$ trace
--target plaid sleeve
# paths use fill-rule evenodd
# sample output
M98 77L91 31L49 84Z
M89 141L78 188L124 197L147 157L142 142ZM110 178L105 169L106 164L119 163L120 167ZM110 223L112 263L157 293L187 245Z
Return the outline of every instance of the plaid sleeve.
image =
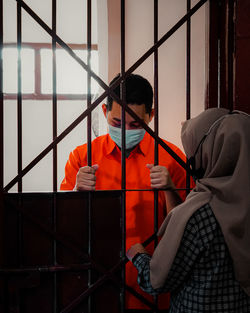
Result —
M133 264L134 264L138 271L138 283L143 290L148 293L154 295L165 292L171 292L177 290L185 282L202 250L202 245L204 248L204 237L201 241L201 233L200 224L205 225L205 229L202 230L207 236L207 232L212 233L214 226L209 224L211 224L209 218L204 224L204 220L198 220L196 215L192 216L187 224L177 253L172 266L170 270L164 286L154 290L150 282L150 262L151 258L149 255L143 254L138 255ZM211 240L212 238L208 236L208 239ZM206 219L207 215L203 218Z

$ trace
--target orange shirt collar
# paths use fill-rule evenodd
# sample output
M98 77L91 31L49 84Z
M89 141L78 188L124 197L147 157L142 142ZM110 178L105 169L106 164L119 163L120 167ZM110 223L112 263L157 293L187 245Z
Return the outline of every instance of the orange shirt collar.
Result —
M151 136L146 132L143 139L142 140L136 147L133 151L140 153L144 154L142 155L147 155L150 147L150 144ZM116 148L119 152L120 150L115 143L111 138L109 134L108 133L107 140L107 145L106 154L111 154Z

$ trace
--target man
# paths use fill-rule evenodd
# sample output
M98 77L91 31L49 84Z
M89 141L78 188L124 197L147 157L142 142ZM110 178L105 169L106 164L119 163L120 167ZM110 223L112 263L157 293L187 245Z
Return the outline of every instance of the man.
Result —
M159 192L159 225L163 220L164 216L174 207L180 203L185 196L185 192L179 193L174 189L179 188L185 188L186 171L159 145L159 165L154 166L154 140L139 124L133 117L126 113L125 119L126 137L126 189L130 190L126 192L126 246L128 247L137 242L143 242L154 233L154 193L150 191L130 191L136 189L168 189ZM87 144L81 145L71 152L65 168L65 177L61 185L61 190L108 190L121 189L121 106L109 96L107 103L102 105L103 112L107 120L109 130L108 134L99 137L92 141L92 167L87 166ZM132 74L125 79L126 99L127 106L132 110L147 124L152 120L155 112L152 108L153 98L153 91L149 81L138 75ZM142 293L136 284L136 269L129 263L126 269L126 280L127 284L134 287L137 291ZM135 309L149 309L133 296L127 294L127 307ZM166 142L184 161L184 154L173 144ZM120 98L120 85L113 90L115 94ZM116 76L110 85L120 77ZM153 248L152 244L149 249Z

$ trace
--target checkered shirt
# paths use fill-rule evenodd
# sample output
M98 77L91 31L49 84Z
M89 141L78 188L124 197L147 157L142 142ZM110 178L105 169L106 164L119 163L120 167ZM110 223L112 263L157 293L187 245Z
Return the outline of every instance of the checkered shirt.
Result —
M151 257L146 254L139 254L133 258L133 263L138 271L138 283L143 290L148 293L154 295L166 292L171 292L170 313L250 313L250 298L242 289L234 277L233 264L221 230L212 211L210 206L207 204L195 212L189 220L187 224L177 253L167 278L164 286L158 289L153 289L150 280L150 270L149 265Z

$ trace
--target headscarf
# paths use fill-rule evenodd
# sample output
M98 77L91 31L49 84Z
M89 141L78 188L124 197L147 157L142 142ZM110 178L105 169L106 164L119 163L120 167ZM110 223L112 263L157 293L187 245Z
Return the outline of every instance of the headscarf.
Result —
M196 211L205 204L209 204L220 226L233 261L235 277L248 295L250 295L250 180L250 116L242 112L230 112L225 109L213 108L203 112L195 118L185 122L182 128L182 141L184 149L188 158L195 155L195 162L198 168L202 166L204 176L196 181L196 186L190 193L185 202L173 209L165 219L159 231L159 235L164 234L152 257L150 264L150 277L153 288L158 288L163 286L179 247L187 222Z

